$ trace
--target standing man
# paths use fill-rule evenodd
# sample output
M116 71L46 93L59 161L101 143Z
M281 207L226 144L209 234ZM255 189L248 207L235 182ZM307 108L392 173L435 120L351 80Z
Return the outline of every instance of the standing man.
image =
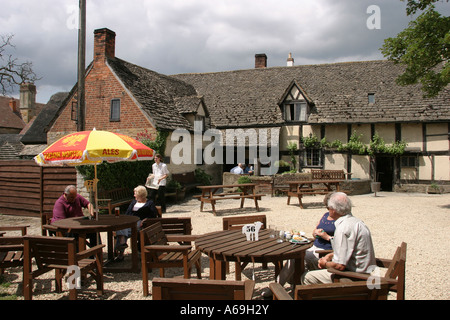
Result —
M352 203L346 194L341 192L337 192L332 194L328 202L329 215L335 220L335 231L334 236L331 241L333 249L333 252L319 259L318 266L320 270L309 271L304 274L302 278L302 283L306 285L311 284L332 283L332 273L327 271L327 267L332 267L338 270L347 270L362 273L371 273L371 267L376 266L374 250L370 231L366 225L362 221L351 214Z
M63 219L75 217L83 217L84 215L82 209L87 208L91 217L95 216L94 215L94 209L92 204L86 199L77 193L77 189L74 185L70 185L65 188L64 193L60 197L55 203L53 210L53 216L50 223ZM90 246L93 246L97 244L96 234L86 234L89 239ZM71 234L67 234L67 236L74 236Z
M152 173L147 179L146 185L149 186L150 184L150 198L154 203L158 203L161 207L162 213L166 213L166 206L165 197L167 178L170 173L168 169L166 164L162 162L162 156L159 154L155 154L155 162L152 166ZM158 196L158 202L155 201L157 194ZM153 179L153 182L150 181Z

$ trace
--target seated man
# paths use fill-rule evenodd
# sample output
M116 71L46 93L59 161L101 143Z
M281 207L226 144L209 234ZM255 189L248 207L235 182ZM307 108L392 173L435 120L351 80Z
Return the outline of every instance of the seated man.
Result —
M319 259L318 266L320 270L308 271L302 277L302 284L308 285L309 284L332 283L332 273L327 271L327 267L332 267L338 270L346 270L363 273L370 273L372 268L376 266L374 250L370 230L362 221L351 214L352 203L345 193L337 192L331 195L328 204L329 214L335 221L335 232L332 241L333 252Z
M230 170L231 173L236 174L243 174L244 172L243 168L243 164L241 163L239 163L238 166L235 167Z
M53 210L53 216L51 220L51 224L52 223L59 220L74 217L82 217L84 216L82 208L87 208L91 216L94 216L94 209L91 203L86 199L77 193L76 186L70 185L65 188L64 193L60 197L55 203ZM90 246L94 246L97 244L96 233L92 234L87 234L87 238L89 239ZM69 233L65 235L67 236L73 237L74 235Z

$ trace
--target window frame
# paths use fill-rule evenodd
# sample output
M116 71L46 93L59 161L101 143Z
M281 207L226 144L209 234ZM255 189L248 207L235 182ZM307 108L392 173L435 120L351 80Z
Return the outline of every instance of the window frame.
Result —
M119 98L115 98L110 100L110 116L109 118L110 122L119 122L121 117L120 118L121 108L121 99ZM115 105L113 104L117 102L118 104L119 105ZM117 107L118 110L115 110L114 107ZM113 113L116 112L117 114Z
M322 168L323 164L323 150L319 148L304 148L303 153L302 166L305 167L318 168ZM315 164L314 160L319 160ZM318 154L315 156L314 152Z
M286 122L293 123L305 123L308 121L309 115L309 109L308 104L306 101L302 100L295 100L293 101L285 102L283 105L284 108L283 113L283 117ZM291 115L293 111L294 115Z
M401 156L400 163L401 168L418 168L418 157L413 155L404 155L406 156Z

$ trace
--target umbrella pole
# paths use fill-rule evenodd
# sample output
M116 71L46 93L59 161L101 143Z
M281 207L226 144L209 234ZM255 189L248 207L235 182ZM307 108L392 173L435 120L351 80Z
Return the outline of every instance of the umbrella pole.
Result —
M95 171L94 178L94 201L95 205L94 207L94 211L96 218L97 222L98 220L99 213L98 206L98 199L97 178L97 164L94 164L94 173Z

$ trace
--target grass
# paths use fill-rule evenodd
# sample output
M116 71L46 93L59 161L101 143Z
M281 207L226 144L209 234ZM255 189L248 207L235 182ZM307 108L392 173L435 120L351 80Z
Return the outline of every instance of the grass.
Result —
M11 283L7 282L5 282L5 280L3 276L0 276L0 301L3 300L17 300L17 296L16 295L12 295L4 291L7 289L11 286Z

